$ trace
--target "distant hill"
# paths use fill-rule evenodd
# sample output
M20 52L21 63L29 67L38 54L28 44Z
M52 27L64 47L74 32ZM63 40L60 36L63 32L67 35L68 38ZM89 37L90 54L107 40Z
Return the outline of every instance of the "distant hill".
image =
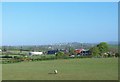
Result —
M53 49L51 50L58 49L69 49L71 47L75 49L81 49L79 48L89 49L94 46L100 43L84 43L80 42L82 43L78 42L67 42L65 43L57 43L49 45L28 45L24 46L26 45L22 46L5 46L2 48L7 48L9 50L20 50L22 48L24 50L29 51L33 50L40 51L45 51L49 50ZM108 43L110 48L117 48L118 46L116 45L118 45L117 41L115 42L116 41L112 41L110 42L106 42Z
M111 41L109 42L108 43L108 44L113 45L118 45L118 42L116 41Z

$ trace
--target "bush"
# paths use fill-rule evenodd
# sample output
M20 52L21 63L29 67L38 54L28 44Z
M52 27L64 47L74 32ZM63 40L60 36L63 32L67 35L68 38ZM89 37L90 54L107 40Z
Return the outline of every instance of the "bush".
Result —
M6 55L4 56L1 57L3 58L12 58L12 56Z
M115 57L119 57L119 53L115 53Z
M58 53L57 51L56 58L64 58L65 57L64 52L59 51Z

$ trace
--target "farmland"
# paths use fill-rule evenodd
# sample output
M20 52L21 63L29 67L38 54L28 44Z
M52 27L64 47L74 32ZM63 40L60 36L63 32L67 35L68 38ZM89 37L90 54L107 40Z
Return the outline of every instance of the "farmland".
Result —
M63 59L53 60L45 61L47 60L42 61L24 62L17 63L5 64L2 65L2 76L3 80L117 80L118 78L118 58L74 58L76 59L72 58L74 59ZM58 74L54 74L54 72L52 72L56 69L58 70Z

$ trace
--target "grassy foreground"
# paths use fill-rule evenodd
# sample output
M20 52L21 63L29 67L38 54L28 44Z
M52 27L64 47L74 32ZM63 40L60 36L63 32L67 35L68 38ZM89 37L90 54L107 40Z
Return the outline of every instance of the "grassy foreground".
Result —
M3 64L2 71L2 79L5 80L118 80L118 59L116 58L82 58L78 59L70 59L52 60L45 61L29 62L16 63L10 64ZM58 74L53 74L53 72L56 68L58 70Z

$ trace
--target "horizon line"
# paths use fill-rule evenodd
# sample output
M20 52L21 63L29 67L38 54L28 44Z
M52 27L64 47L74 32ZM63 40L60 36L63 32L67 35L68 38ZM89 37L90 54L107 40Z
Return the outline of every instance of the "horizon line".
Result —
M20 44L16 45L12 44L13 45L7 44L0 45L1 46L36 46L49 45L57 45L62 44L62 45L71 43L75 43L88 44L97 44L101 42L105 42L109 44L111 44L109 43L115 44L113 43L118 44L119 41L101 41L97 42L64 42L54 43L42 44Z

